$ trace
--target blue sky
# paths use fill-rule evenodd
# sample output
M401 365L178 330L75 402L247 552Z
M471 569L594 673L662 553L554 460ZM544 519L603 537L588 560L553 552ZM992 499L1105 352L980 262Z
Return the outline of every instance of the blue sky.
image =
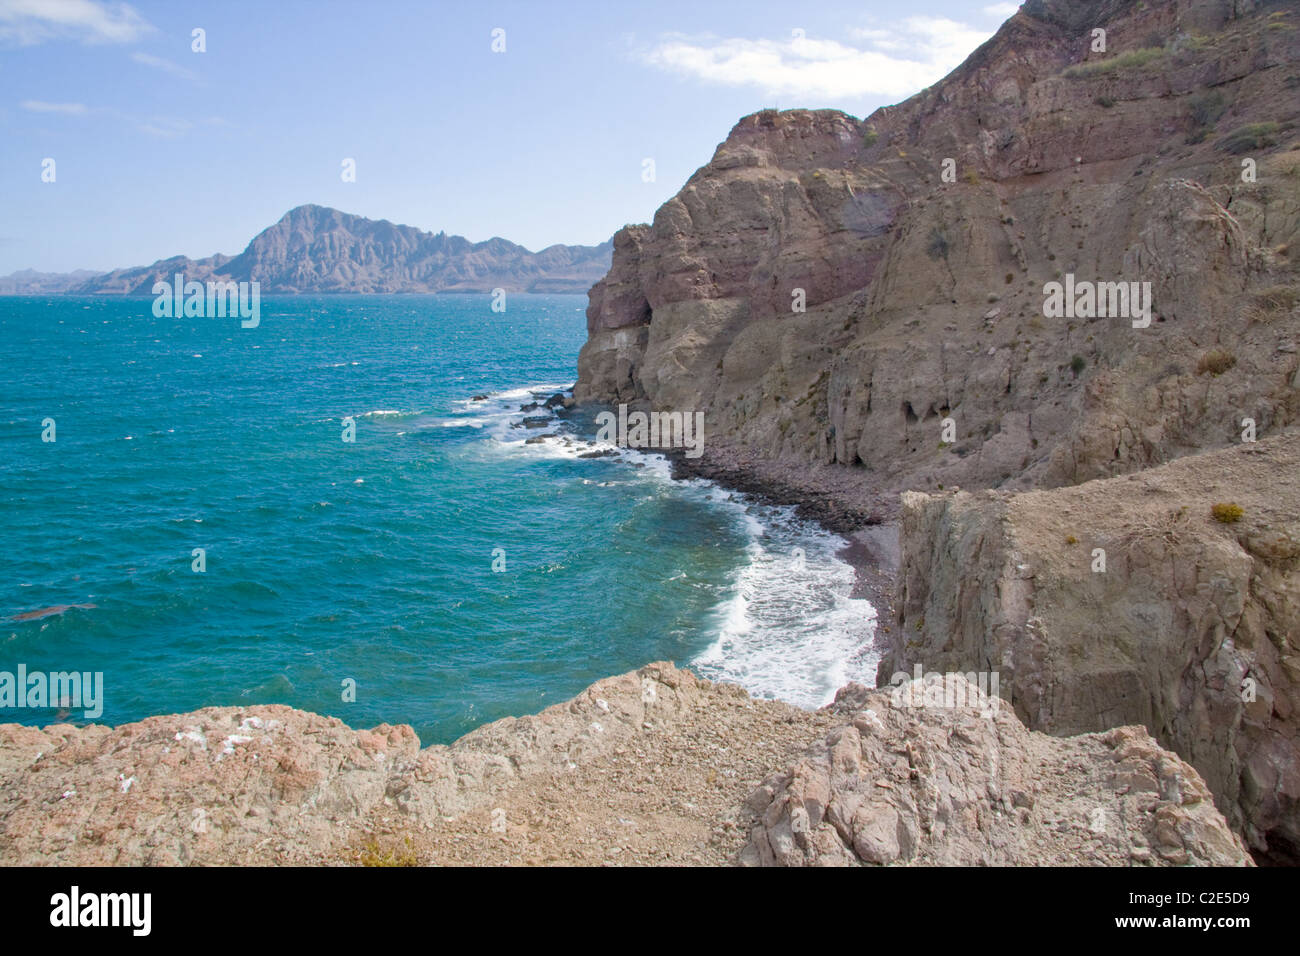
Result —
M497 234L535 250L554 242L597 244L627 222L643 222L702 165L739 117L766 107L834 107L862 117L938 80L995 31L1019 4L989 0L913 0L909 3L857 2L533 0L525 3L377 0L365 2L102 2L98 0L0 0L0 275L25 267L48 271L141 265L169 255L237 254L250 238L297 204L312 202L481 241ZM356 159L356 182L344 183L340 175L344 158ZM205 30L206 52L192 51L193 28ZM41 182L44 159L55 159L55 182ZM492 52L493 29L505 30L505 52ZM643 182L643 159L654 159L655 182Z

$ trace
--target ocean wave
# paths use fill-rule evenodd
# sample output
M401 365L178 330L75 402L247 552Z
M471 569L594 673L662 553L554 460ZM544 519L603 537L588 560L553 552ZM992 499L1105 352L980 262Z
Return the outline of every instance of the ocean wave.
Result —
M836 691L851 680L874 685L878 655L873 648L877 614L868 600L850 597L856 577L853 567L838 556L849 542L814 523L798 517L792 507L768 505L703 478L673 479L671 462L659 452L625 448L587 437L563 433L545 436L543 441L525 445L526 431L516 428L506 440L511 448L529 453L577 459L591 453L606 453L595 461L617 461L634 470L635 480L661 485L664 490L725 509L745 529L748 561L735 572L730 593L714 610L711 625L716 635L712 643L689 663L703 677L740 684L755 696L781 700L812 709L832 702ZM513 391L512 396L532 394L532 388ZM510 417L517 421L523 415L516 409Z
M482 423L485 441L508 454L577 459L597 453L593 460L619 463L629 470L629 480L659 486L659 493L684 496L727 511L743 530L748 541L746 562L735 571L731 588L711 614L708 625L715 638L689 665L704 678L740 684L754 695L813 709L831 702L836 691L851 680L874 685L878 655L873 648L877 612L868 600L850 597L856 576L853 567L838 556L849 542L812 522L799 518L792 507L769 505L703 478L673 479L671 462L659 452L626 448L565 430L563 419L544 408L521 412L520 404L539 400L571 386L546 384L520 387L460 403L468 417L447 419L445 426L470 419ZM524 417L553 417L556 431L518 427Z
M749 561L735 576L732 595L715 610L717 636L713 643L690 663L703 677L740 684L756 696L783 700L801 707L814 708L831 702L837 689L852 680L874 686L878 655L873 648L877 612L868 600L851 598L855 570L836 555L847 543L840 537L774 509L761 534L750 539Z

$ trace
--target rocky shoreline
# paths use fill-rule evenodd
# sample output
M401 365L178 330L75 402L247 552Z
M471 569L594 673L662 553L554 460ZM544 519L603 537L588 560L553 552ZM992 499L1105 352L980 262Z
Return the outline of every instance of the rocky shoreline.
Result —
M810 713L658 663L601 682L538 715L492 722L448 746L421 749L409 726L353 731L335 720L282 708L218 708L110 728L0 726L0 860L12 863L286 863L1246 865L1300 861L1300 278L1292 251L1299 240L1300 23L1255 0L1032 0L946 80L863 121L833 110L764 111L741 120L708 163L647 223L617 233L611 271L592 290L574 400L707 413L710 429L704 458L673 457L674 471L790 506L850 541L843 554L880 614L881 677L915 665L956 675L959 702L921 681L914 697L849 685L830 706ZM1155 306L1145 327L1117 315L1047 316L1044 285L1073 274L1151 284ZM1117 41L1106 58L1090 56L1079 37L1100 25ZM998 672L1001 697L984 697L959 675ZM1242 179L1238 147L1251 151L1258 178Z
M704 456L679 468L788 503L850 538L863 592L881 598L881 677L911 669L1004 674L1003 695L1029 729L1063 736L1139 724L1201 772L1225 817L1263 862L1300 864L1300 653L1300 493L1293 481L1300 414L1300 190L1300 31L1291 5L1239 0L1030 0L957 70L919 95L861 119L833 110L765 110L741 119L713 155L648 222L618 232L611 271L592 290L574 400L705 412L710 431ZM1064 310L1052 307L1051 288L1109 289L1106 308L1080 297ZM900 556L894 589L869 566L887 566L894 523ZM1091 51L1079 38L1103 29L1113 46Z
M660 452L670 461L674 479L701 478L767 503L793 507L798 516L844 538L847 543L837 556L853 567L856 581L850 596L869 600L883 623L893 617L896 577L900 560L897 496L888 496L871 487L867 476L845 473L843 469L820 467L798 467L782 461L757 458L724 443L710 443L707 456L689 460L679 450L665 449Z

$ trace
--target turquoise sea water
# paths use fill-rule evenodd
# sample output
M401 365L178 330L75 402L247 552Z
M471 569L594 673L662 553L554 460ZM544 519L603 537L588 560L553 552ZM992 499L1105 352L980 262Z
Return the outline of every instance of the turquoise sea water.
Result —
M237 319L154 318L151 298L0 298L0 671L102 671L105 683L103 724L212 705L282 703L339 717L353 726L411 722L424 743L447 742L487 720L536 711L575 694L594 680L666 658L808 707L823 703L840 683L872 673L870 605L847 598L852 571L834 556L842 541L777 510L700 482L672 482L662 461L635 452L583 460L590 438L558 420L523 429L519 406L572 384L584 331L585 296L510 296L505 314L491 312L489 296L304 296L263 298L260 326L244 330ZM82 719L81 711L7 708L0 719L35 724ZM342 441L344 417L356 421L355 442ZM46 418L55 419L55 442L41 441ZM195 548L206 551L206 571L193 570ZM355 701L344 701L344 680L355 681Z

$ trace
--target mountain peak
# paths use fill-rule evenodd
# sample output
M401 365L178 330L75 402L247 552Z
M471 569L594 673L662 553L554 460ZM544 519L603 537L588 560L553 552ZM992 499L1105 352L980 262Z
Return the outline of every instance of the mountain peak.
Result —
M123 269L75 282L63 277L58 281L19 276L12 283L0 284L0 293L51 290L59 292L149 294L154 283L182 272L191 280L257 281L263 293L390 293L489 292L500 287L509 292L584 293L610 266L611 248L608 243L597 246L552 246L537 254L498 236L479 243L441 231L436 234L385 220L374 220L317 204L302 204L287 211L279 220L256 235L240 255L231 258L219 255L200 261L177 256L155 262L151 266Z

